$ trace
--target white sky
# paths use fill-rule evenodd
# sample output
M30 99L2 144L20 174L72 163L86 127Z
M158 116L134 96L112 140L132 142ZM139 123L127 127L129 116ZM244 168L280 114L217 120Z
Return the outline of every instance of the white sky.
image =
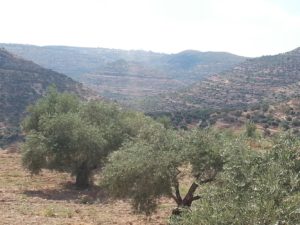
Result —
M187 49L193 49L203 51L226 51L246 56L256 56L279 53L291 50L300 46L300 0L0 0L0 43L17 43L41 45L60 45L150 50L158 52L177 52Z

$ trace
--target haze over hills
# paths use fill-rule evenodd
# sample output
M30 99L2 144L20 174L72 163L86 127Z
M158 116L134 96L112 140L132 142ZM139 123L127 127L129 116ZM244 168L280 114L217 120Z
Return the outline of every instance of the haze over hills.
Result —
M78 95L87 97L90 93L89 91L85 90L81 84L64 75L48 69L45 69L34 63L15 56L3 49L0 49L0 110L0 144L6 138L18 133L19 124L25 113L26 107L34 102L43 95L50 85L55 84L58 90L62 92L66 91L78 94Z
M145 111L150 112L163 112L186 111L198 109L210 109L219 110L243 108L264 102L279 102L300 96L300 47L289 52L272 56L265 56L257 58L248 59L232 69L207 78L183 90L162 95L152 98L146 99L143 106Z
M0 44L0 47L4 47L9 51L24 58L31 60L42 66L65 74L76 80L81 82L92 88L102 95L114 99L121 101L126 101L126 99L154 95L180 89L213 74L230 69L247 58L223 52L202 52L190 50L184 51L177 54L167 54L142 51L129 51L113 49L97 48L89 48L58 46L48 46L42 47L30 45L8 44Z
M151 115L157 115L167 113L178 115L193 115L196 119L204 111L219 112L249 109L249 107L265 104L287 103L293 98L295 103L300 95L300 48L283 54L248 59L227 53L201 52L190 50L171 55L158 53L139 51L129 51L106 49L66 47L57 46L41 47L25 45L5 45L14 50L15 54L31 57L57 69L69 72L74 77L106 96L124 103L132 107L143 111ZM1 94L1 122L1 127L17 126L27 105L33 102L43 94L48 85L55 83L60 91L85 92L80 84L62 74L41 67L36 64L17 57L1 49L1 91L5 94ZM184 123L190 123L188 118Z

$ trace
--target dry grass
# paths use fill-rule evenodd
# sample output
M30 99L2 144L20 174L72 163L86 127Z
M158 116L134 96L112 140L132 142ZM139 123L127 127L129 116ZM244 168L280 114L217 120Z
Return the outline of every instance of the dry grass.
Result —
M104 224L102 225L117 224L139 225L154 224L167 224L169 214L174 205L166 199L162 200L158 212L150 218L140 215L134 214L128 202L120 201L114 201L107 199L103 191L96 187L83 191L75 190L71 184L73 181L68 174L47 171L43 171L40 175L31 177L30 174L21 167L21 161L19 153L12 151L0 151L0 224L14 225L39 224L47 225L58 224L81 225Z

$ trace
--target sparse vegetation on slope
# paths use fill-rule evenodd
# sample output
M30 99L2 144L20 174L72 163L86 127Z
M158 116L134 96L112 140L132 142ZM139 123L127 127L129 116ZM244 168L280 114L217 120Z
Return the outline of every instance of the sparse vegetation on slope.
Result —
M265 113L269 110L277 111L278 105L286 103L293 99L297 100L300 96L300 47L290 52L273 56L266 56L249 60L237 66L233 69L208 78L180 91L145 99L139 103L132 104L133 106L141 109L153 116L166 115L171 116L175 125L185 126L192 123L196 124L200 121L209 119L211 124L222 118L228 122L235 123L237 116L231 114L244 114L243 111L249 111L248 119L256 120L251 112L255 111L255 108L264 110L264 118L269 116L274 117L274 123L270 120L270 124L274 124L282 121L277 115L270 113ZM298 118L296 112L293 117L294 122L296 126ZM270 109L263 109L271 105ZM293 123L288 121L289 126ZM202 117L206 115L206 119ZM280 121L275 120L280 119Z
M145 111L149 112L160 111L180 111L196 109L233 109L242 108L261 103L264 101L272 103L286 100L293 97L299 97L300 67L300 48L290 52L273 56L266 56L253 59L249 59L237 66L233 69L215 76L212 76L203 81L197 83L184 90L160 96L151 99L145 100Z
M47 87L54 84L59 91L67 91L75 93L82 96L88 96L88 92L83 89L82 85L66 76L47 69L45 69L29 61L24 60L15 56L0 48L0 109L1 107L0 115L0 146L16 138L19 133L19 124L25 114L26 107L35 102L39 98L45 94Z
M31 60L40 65L65 74L87 85L97 91L103 96L125 102L141 97L162 93L169 91L176 90L208 76L231 68L246 59L244 57L222 52L212 52L186 51L175 54L166 54L142 51L127 51L114 49L96 48L87 48L56 46L49 46L41 47L28 45L6 44L0 44L3 47L10 51L27 59Z

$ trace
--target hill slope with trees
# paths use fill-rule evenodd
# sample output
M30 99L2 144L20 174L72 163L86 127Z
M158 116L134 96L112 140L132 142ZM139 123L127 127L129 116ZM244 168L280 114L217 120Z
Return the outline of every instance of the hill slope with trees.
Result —
M18 133L19 124L25 113L26 107L34 102L44 94L50 85L55 85L59 91L63 92L64 91L72 92L82 96L88 96L89 92L83 88L81 84L64 75L48 69L45 69L34 63L20 58L10 53L3 49L0 49L0 94L1 98L0 105L0 116L1 142L8 137Z
M300 96L300 47L295 50L282 54L271 56L265 56L257 58L249 59L230 70L224 72L217 75L211 76L185 89L156 97L146 99L144 103L144 111L149 112L162 111L166 112L179 111L185 111L199 109L227 110L234 109L240 109L264 102L279 102Z
M29 45L7 44L0 44L0 46L15 54L32 61L46 68L53 69L87 85L97 91L103 96L118 100L125 101L129 98L134 98L164 93L167 91L177 90L209 76L231 68L239 63L244 61L247 58L223 52L202 52L190 50L185 51L175 54L166 54L147 51L134 50L128 51L115 49L97 48L89 48L58 46L46 46L42 47Z

